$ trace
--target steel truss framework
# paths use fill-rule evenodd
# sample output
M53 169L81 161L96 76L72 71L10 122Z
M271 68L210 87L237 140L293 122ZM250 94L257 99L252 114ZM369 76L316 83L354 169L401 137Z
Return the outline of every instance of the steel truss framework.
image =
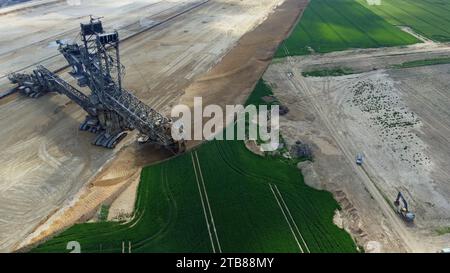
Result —
M185 147L184 141L175 141L171 135L172 120L164 116L141 101L130 92L122 88L122 79L125 70L120 62L119 45L120 41L117 31L106 33L100 19L91 17L89 23L81 25L81 37L82 45L75 43L65 43L58 40L59 50L72 68L71 75L77 80L77 84L81 87L88 87L91 91L90 95L86 95L43 66L38 66L31 74L15 73L9 75L10 81L18 85L18 90L30 97L37 98L48 92L56 92L67 96L85 110L88 114L84 122L80 125L80 129L97 134L92 144L108 148L114 148L118 142L126 136L126 131L137 129L140 133L139 142L151 142L162 146L176 153L184 151Z

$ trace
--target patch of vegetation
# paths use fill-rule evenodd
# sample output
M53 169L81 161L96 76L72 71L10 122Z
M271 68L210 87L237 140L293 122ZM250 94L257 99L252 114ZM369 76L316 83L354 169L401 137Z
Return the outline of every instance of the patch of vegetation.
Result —
M394 65L393 68L408 68L433 65L445 64L449 64L450 62L450 57L448 58L438 58L430 59L420 60L405 62L401 64L397 65Z
M450 227L444 227L436 229L436 233L439 235L443 235L448 234L450 233Z
M441 42L446 42L450 41L450 1L434 0L419 1L413 0L382 0L380 5L368 5L367 0L356 0L361 4L394 25L404 26L408 26L418 33L430 39Z
M311 0L300 21L291 34L281 45L275 56L280 57L309 54L313 52L324 53L343 50L351 48L372 48L392 46L398 46L419 43L420 40L394 26L368 8L357 1L353 0Z
M329 68L331 69L327 69L308 71L302 72L302 75L305 77L319 77L336 76L340 76L354 74L353 70L349 68Z
M257 105L255 106L262 105L271 105L263 100L264 97L269 97L273 96L273 92L271 87L262 79L260 79L256 85L253 91L250 95L245 103L245 105Z
M109 212L109 206L107 205L101 205L98 218L99 221L107 221L108 216Z
M275 98L271 87L262 79L260 79L257 84L254 90L246 101L245 105L257 105L255 106L264 105L280 105L280 102ZM288 146L281 134L279 137L280 144L280 148L278 150L271 152L266 152L264 156L273 158L285 163L296 166L298 162L308 160L304 158L287 158L283 155L289 154ZM260 137L259 132L258 132L256 144L259 145L266 143ZM269 99L273 101L265 101L264 98ZM247 120L246 123L247 129L249 124Z

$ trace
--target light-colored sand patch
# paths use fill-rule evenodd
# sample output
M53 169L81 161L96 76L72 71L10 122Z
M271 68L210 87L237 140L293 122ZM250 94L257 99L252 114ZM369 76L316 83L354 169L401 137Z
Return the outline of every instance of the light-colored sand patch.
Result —
M137 194L137 189L139 184L140 178L139 172L131 178L132 182L130 184L118 197L111 205L109 209L108 221L124 221L128 220L132 218L135 206L135 202Z

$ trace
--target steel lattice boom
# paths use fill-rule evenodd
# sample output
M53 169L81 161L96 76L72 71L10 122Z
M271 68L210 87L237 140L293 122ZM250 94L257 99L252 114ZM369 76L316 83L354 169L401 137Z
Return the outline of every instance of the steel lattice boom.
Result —
M114 148L118 142L126 136L126 131L137 129L141 134L139 142L151 142L169 149L174 152L184 152L184 141L174 141L171 135L172 121L145 104L130 92L122 88L122 77L124 73L124 66L120 63L119 46L119 36L117 32L105 33L101 21L92 17L88 24L81 24L81 38L83 45L75 43L64 43L58 40L59 50L72 68L71 75L77 80L77 84L81 87L88 87L91 91L90 95L86 95L43 66L39 66L30 74L12 73L9 77L10 81L17 84L20 91L25 95L36 98L48 92L55 92L65 95L84 109L88 114L85 121L81 124L80 129L98 134L92 144L109 148Z

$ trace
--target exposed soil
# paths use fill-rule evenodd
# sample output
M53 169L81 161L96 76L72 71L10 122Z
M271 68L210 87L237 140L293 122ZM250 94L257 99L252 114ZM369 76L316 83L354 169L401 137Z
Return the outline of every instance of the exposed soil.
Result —
M92 202L81 202L86 209L79 210L66 221L62 220L63 225L69 225L108 198L125 186L116 179L123 176L125 181L141 170L140 166L165 158L167 153L155 151L153 147L144 148L129 144L135 142L133 133L119 147L112 151L90 146L91 134L77 131L78 125L84 118L84 113L75 105L62 96L50 95L36 100L17 96L0 108L2 131L2 179L0 187L2 196L0 230L0 250L9 251L18 241L44 221L49 213L55 212L63 205L75 204L80 196ZM166 113L182 94L182 90L199 75L211 68L234 46L241 36L262 22L281 1L274 0L256 1L212 1L184 15L144 33L135 36L122 43L122 60L127 69L124 85L151 106ZM107 13L111 19L105 19L106 27L112 24L131 25L126 29L128 34L139 31L146 20L161 20L198 1L148 1L144 7L121 2L121 7L106 3L90 8L68 7L63 3L55 3L56 6L46 7L47 14L31 25L25 24L34 12L42 16L41 7L6 15L0 19L24 23L23 38L16 36L17 44L3 41L7 45L0 58L4 58L2 71L6 74L10 70L16 70L46 58L50 52L55 52L56 48L39 53L48 45L47 41L78 31L80 17L93 13L99 15ZM114 16L123 17L119 11L133 14L127 22L115 21ZM49 37L32 45L26 39L37 40L31 36L43 30L39 37ZM43 63L53 69L60 67L63 62L52 60ZM117 177L112 176L104 168L109 165L116 170ZM115 162L110 161L122 147L126 147ZM89 179L94 181L79 192ZM138 21L137 27L132 27L133 19ZM150 10L159 12L142 15ZM136 163L136 168L130 167L130 162ZM92 179L95 174L101 182ZM8 40L11 35L1 36ZM137 164L141 157L140 152L144 159ZM16 44L16 51L11 51Z
M263 78L273 86L275 96L291 110L285 117L281 117L281 127L284 138L292 142L299 140L314 145L314 169L320 179L311 184L331 191L343 208L340 217L342 225L351 232L361 246L369 252L435 252L450 244L449 235L438 236L435 230L440 227L450 226L450 188L448 181L450 154L448 150L450 138L449 123L450 84L448 80L450 65L439 65L406 69L387 69L394 63L400 63L414 59L426 59L432 56L448 56L449 46L440 44L426 47L422 45L403 48L368 50L358 50L304 57L293 57L277 62L270 67ZM313 62L316 67L344 66L352 69L370 71L364 73L335 77L305 78L301 76L301 70L310 69ZM414 225L406 225L395 212L392 204L399 190L405 195L411 210L415 212L417 217ZM363 152L365 160L362 168L355 165L355 157L358 152ZM371 66L378 66L378 70L372 72ZM294 76L288 77L288 72L292 72Z
M179 102L191 106L194 96L202 96L204 103L214 103L219 105L244 103L254 86L265 70L278 45L289 32L306 5L307 1L286 0L282 6L276 6L284 1L266 0L250 1L225 0L212 3L151 33L138 36L122 50L124 63L127 67L126 87L134 91L142 99L157 109L167 113L174 104ZM75 202L67 203L47 221L39 226L19 247L38 242L52 234L56 233L78 221L86 219L95 212L99 205L119 195L133 181L132 177L141 171L141 167L169 157L170 155L149 145L144 146L126 145L110 164L102 163L103 171L76 195ZM197 146L199 142L188 142L188 147ZM134 139L130 136L127 140L131 143ZM119 175L111 175L112 170ZM110 153L109 160L115 156ZM275 7L276 11L268 16ZM122 178L123 182L116 182Z

